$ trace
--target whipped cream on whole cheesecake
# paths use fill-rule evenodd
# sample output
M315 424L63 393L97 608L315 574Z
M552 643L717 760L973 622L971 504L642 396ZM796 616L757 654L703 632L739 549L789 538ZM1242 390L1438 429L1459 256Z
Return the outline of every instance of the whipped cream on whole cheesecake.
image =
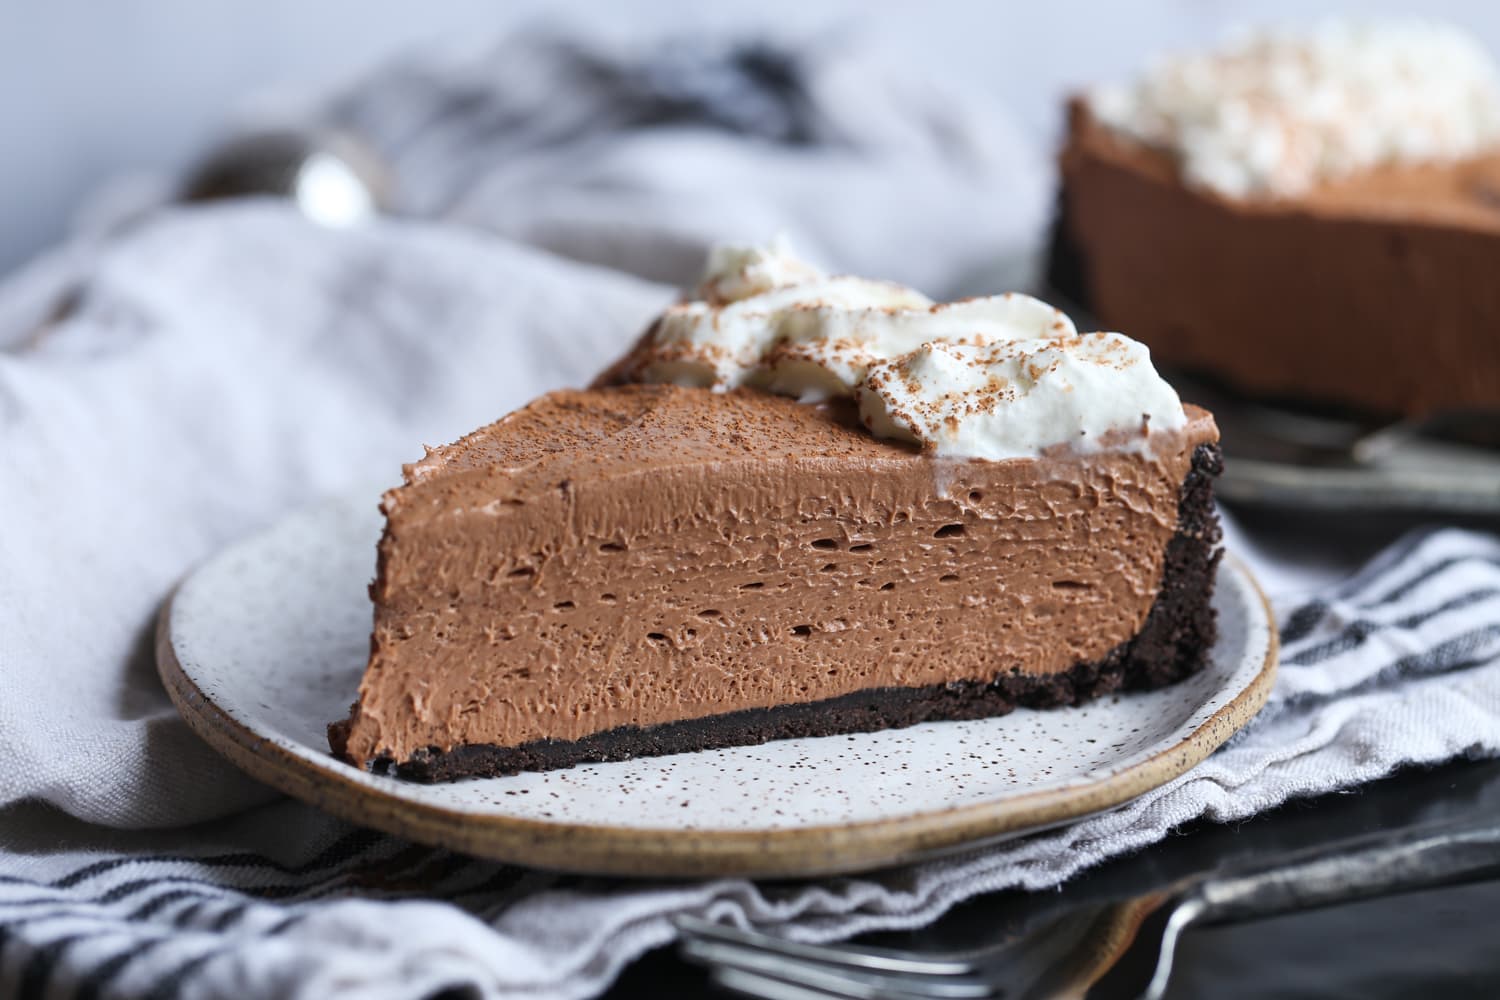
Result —
M1372 21L1328 20L1306 31L1264 31L1245 35L1219 51L1176 56L1161 61L1135 82L1097 87L1086 98L1091 113L1111 129L1175 156L1188 183L1232 197L1294 196L1323 183L1382 165L1454 161L1475 155L1500 142L1500 71L1479 42L1462 29L1417 18L1392 18Z
M1067 315L1038 299L1017 292L940 304L902 285L849 276L830 276L792 254L783 240L766 247L720 247L711 252L705 276L693 298L670 307L653 325L626 363L627 378L727 391L747 384L812 403L845 396L857 400L864 425L877 436L918 443L941 457L1000 459L1033 457L1062 444L1080 450L1145 447L1151 431L1181 430L1188 419L1174 390L1153 369L1146 346L1116 333L1079 333Z

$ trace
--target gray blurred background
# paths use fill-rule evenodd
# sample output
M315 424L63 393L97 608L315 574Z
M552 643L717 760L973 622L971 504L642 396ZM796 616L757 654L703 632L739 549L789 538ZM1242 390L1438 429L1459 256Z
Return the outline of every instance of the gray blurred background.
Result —
M1058 126L1060 97L1079 82L1126 74L1155 50L1209 42L1231 26L1262 21L1306 20L1328 12L1416 12L1464 24L1500 52L1500 4L1490 0L1448 0L1420 3L1243 2L1239 0L1133 0L1129 4L1054 0L1042 3L763 0L734 4L640 0L634 2L446 0L262 0L251 4L195 0L0 0L0 275L66 235L86 198L108 179L171 172L257 110L289 105L410 47L481 44L519 26L581 24L593 31L625 37L662 30L792 30L834 47L855 31L876 37L892 58L931 67L932 74L987 90L1006 103L1037 141L1050 142Z

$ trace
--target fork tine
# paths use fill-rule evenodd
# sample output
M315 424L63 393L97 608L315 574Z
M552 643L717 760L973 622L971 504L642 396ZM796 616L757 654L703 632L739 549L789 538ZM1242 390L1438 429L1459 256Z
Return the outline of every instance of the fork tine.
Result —
M714 984L729 991L764 1000L833 1000L838 1000L837 995L758 974L729 968L718 968L713 970L711 980Z
M777 998L836 997L860 1000L895 998L931 1000L967 1000L980 997L1043 998L1080 995L1112 966L1136 937L1143 920L1167 899L1164 893L1073 908L992 945L934 958L919 953L847 945L819 946L792 942L764 933L683 917L675 921L683 936L681 947L684 958L710 966L715 980L728 976L732 987L754 995Z
M966 977L938 976L852 968L768 953L752 946L690 938L680 947L683 958L724 970L734 970L817 990L827 995L863 1000L867 998L909 998L925 1000L976 1000L994 995L992 987L984 981Z
M933 976L961 976L979 972L979 959L965 955L930 955L900 950L843 944L833 947L792 941L759 931L743 929L686 915L680 915L673 920L678 929L686 935L829 965Z

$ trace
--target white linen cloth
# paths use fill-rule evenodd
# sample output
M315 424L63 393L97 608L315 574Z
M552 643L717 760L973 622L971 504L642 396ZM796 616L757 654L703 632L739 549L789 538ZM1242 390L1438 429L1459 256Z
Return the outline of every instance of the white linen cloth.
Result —
M1233 532L1230 544L1275 584L1287 648L1272 705L1252 727L1185 777L1109 814L1004 846L881 874L800 884L723 881L642 883L558 876L487 863L350 827L253 784L188 733L164 697L152 665L153 614L173 582L216 548L303 503L395 471L424 442L448 440L549 388L583 381L621 348L673 289L519 245L497 231L642 273L681 276L662 248L788 228L847 268L915 280L934 288L1028 236L1020 221L1042 217L1035 180L1000 171L945 188L964 161L865 144L872 187L952 201L942 239L889 204L894 242L872 236L879 212L858 188L840 210L841 175L820 137L795 146L747 127L693 124L687 115L670 142L631 119L606 131L580 126L537 145L550 151L528 179L453 181L431 204L406 207L487 227L391 220L348 231L322 230L273 203L162 212L124 237L70 245L0 288L0 431L0 857L0 996L419 997L457 988L481 997L583 997L599 992L633 956L669 940L675 911L746 921L810 940L926 923L958 899L1004 887L1045 888L1199 817L1231 821L1287 800L1376 779L1403 764L1500 753L1500 542L1487 535L1440 529L1406 537L1352 578L1336 562L1305 569L1258 554L1253 541ZM696 149L734 181L707 183L691 212L663 209L679 179L665 163ZM1004 118L961 116L946 99L940 113L918 101L889 111L960 131L930 151L1005 132ZM832 90L812 101L859 143L857 102L884 84L868 64L865 85ZM596 194L576 219L546 175L577 159L613 166L575 181ZM1034 198L992 231L959 222L974 187L999 206L1018 190ZM505 201L518 201L524 225L506 222ZM764 167L779 154L796 182ZM489 87L514 83L498 63ZM328 114L354 121L355 100ZM810 191L828 202L804 216Z

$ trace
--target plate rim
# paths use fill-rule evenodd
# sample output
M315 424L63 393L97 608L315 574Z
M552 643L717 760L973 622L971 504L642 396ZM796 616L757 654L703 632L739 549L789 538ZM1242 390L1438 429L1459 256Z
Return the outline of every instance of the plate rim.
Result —
M453 849L491 860L573 873L639 877L746 876L776 878L849 874L894 866L1064 823L1119 806L1180 776L1207 757L1253 718L1268 700L1277 670L1279 639L1273 611L1259 582L1243 561L1226 551L1220 567L1242 577L1264 612L1268 643L1260 669L1237 694L1183 739L1110 776L1096 781L880 819L760 831L612 826L476 813L403 798L339 772L349 766L329 757L327 767L304 758L246 726L201 690L177 655L172 633L173 607L191 575L172 591L158 614L155 638L157 669L171 701L194 733L254 779L343 819L422 843Z

